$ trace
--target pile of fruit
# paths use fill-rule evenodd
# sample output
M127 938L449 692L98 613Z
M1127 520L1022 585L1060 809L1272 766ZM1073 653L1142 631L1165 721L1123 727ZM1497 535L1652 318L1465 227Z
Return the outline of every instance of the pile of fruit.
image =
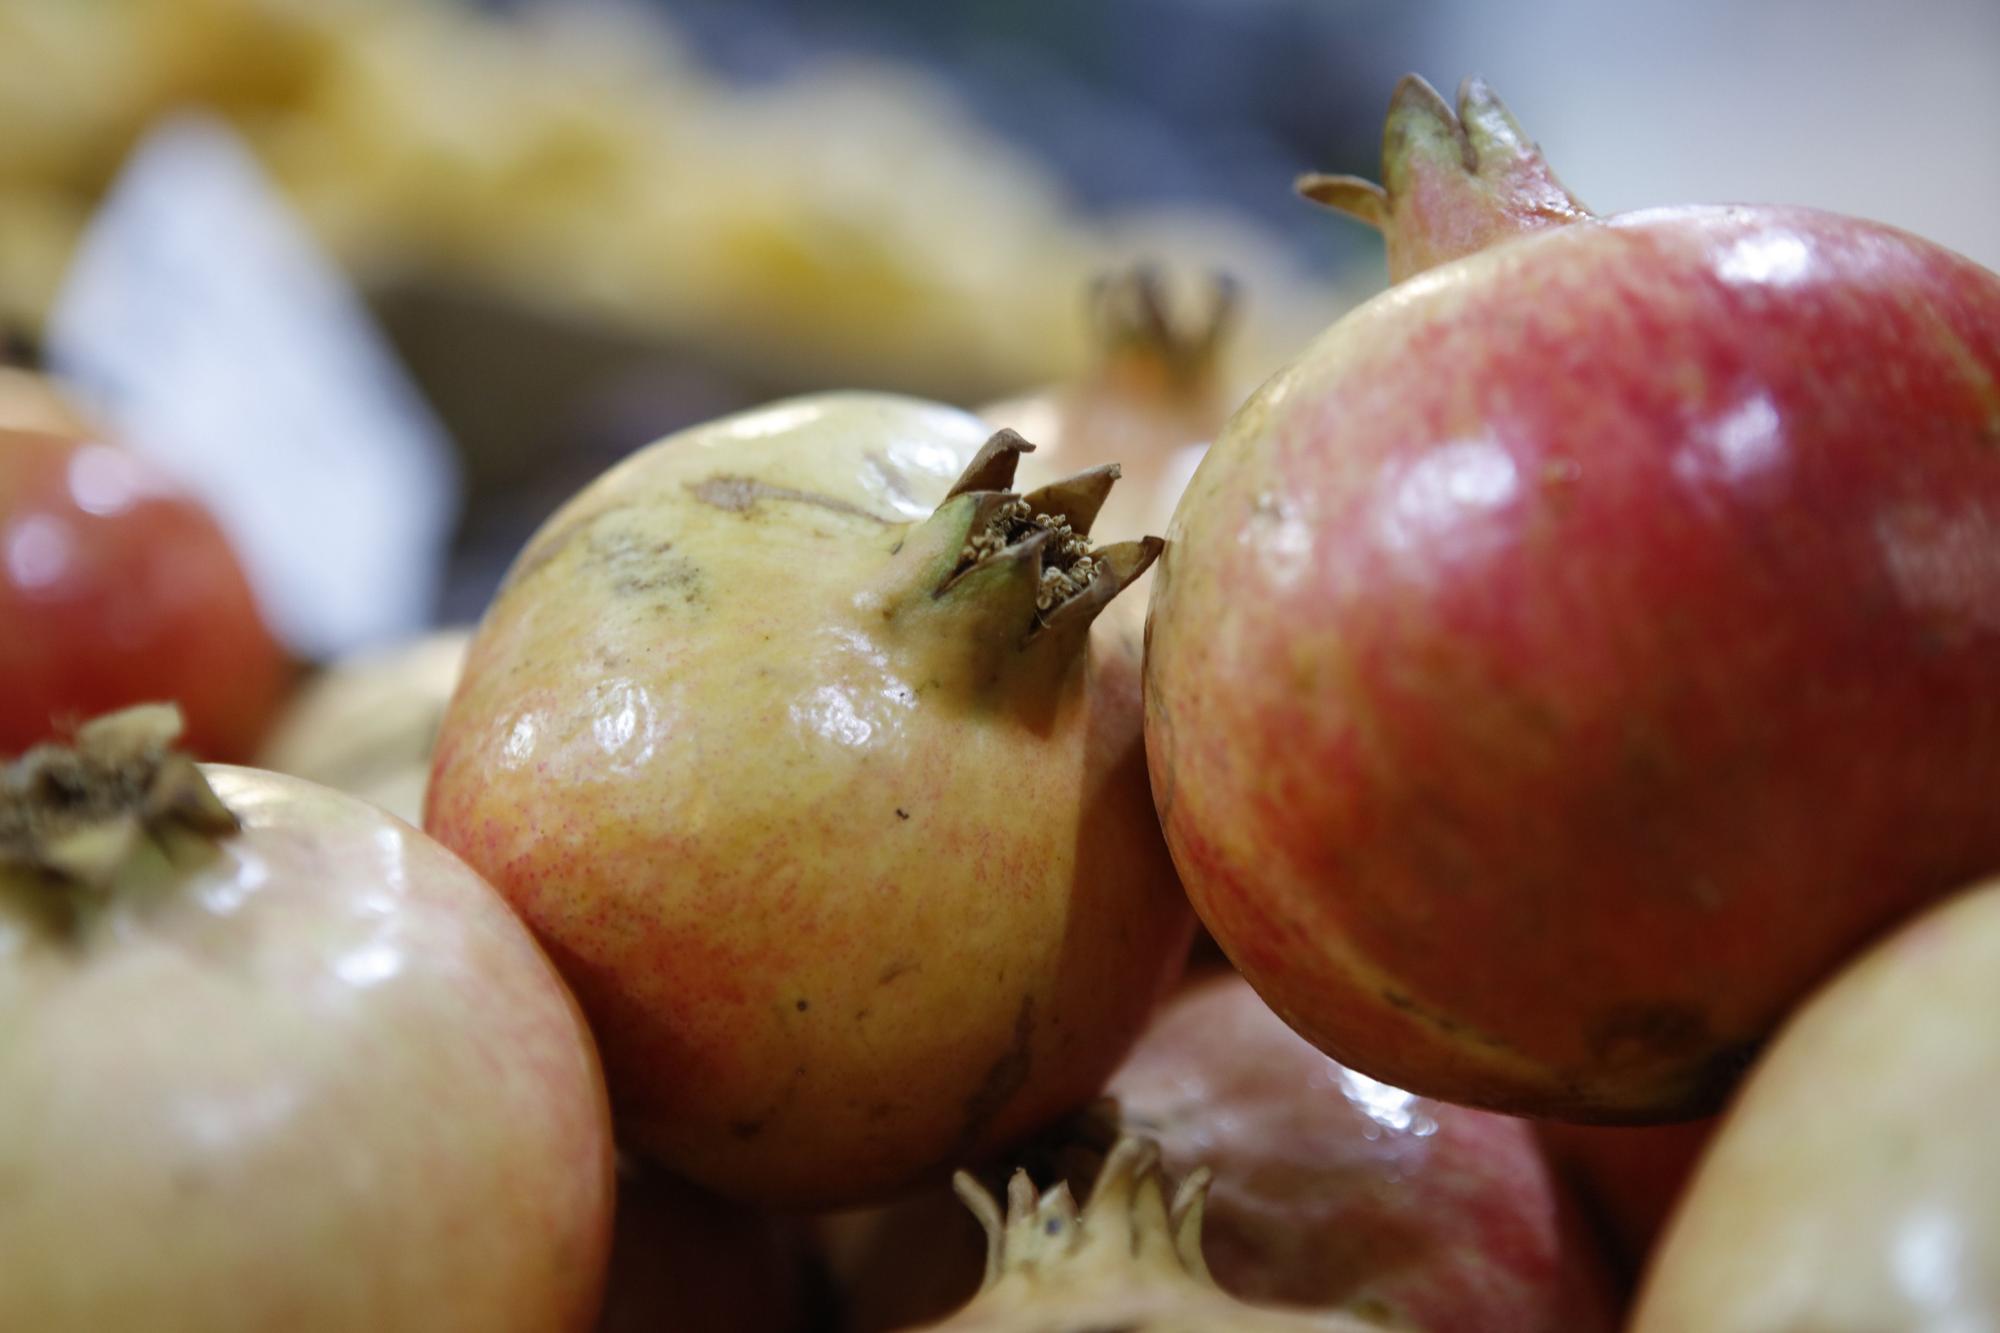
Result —
M197 506L82 428L29 380L0 396L1 734L15 750L91 713L162 694L15 759L0 791L0 1327L30 1329L1387 1329L1512 1331L1976 1328L2000 1319L2000 1162L1986 1127L1999 1087L2000 780L2000 278L1893 228L1793 207L1690 207L1598 218L1572 196L1486 87L1469 81L1453 107L1414 77L1392 99L1381 183L1313 176L1303 192L1383 229L1394 285L1334 324L1238 405L1210 367L1230 306L1179 324L1144 271L1099 291L1107 353L1085 380L983 413L868 392L795 398L678 433L617 465L558 510L520 554L478 628L320 683L264 752L420 815L423 833L371 801L268 770L194 761L252 756L290 677Z

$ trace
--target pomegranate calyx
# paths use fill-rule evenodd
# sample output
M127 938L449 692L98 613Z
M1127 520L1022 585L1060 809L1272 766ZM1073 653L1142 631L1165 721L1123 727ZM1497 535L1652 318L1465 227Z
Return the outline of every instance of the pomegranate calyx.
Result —
M1236 319L1241 288L1231 275L1217 271L1208 276L1207 307L1187 323L1171 317L1168 287L1157 264L1140 263L1123 270L1101 274L1091 283L1088 296L1089 310L1101 354L1096 374L1100 380L1141 380L1150 387L1185 398L1206 392L1214 380L1220 347Z
M1397 83L1384 128L1382 185L1351 176L1309 174L1299 177L1296 188L1304 197L1373 225L1385 232L1392 283L1515 236L1591 218L1591 212L1560 183L1542 153L1487 84L1475 76L1460 84L1456 111L1421 77L1411 73Z
M1081 1210L1065 1182L1038 1195L1025 1169L1016 1171L1008 1182L1005 1212L984 1186L964 1170L954 1174L954 1190L979 1219L988 1239L984 1292L1014 1276L1042 1276L1065 1265L1139 1269L1213 1286L1200 1249L1201 1223L1210 1174L1205 1167L1187 1176L1168 1202L1157 1143L1129 1134L1119 1139L1107 1157Z
M39 745L8 765L0 778L0 865L39 873L58 882L86 888L104 888L146 841L174 830L210 838L238 830L239 824L192 758L172 747L184 728L180 709L172 704L147 704L105 715L80 727L71 745Z
M1120 472L1117 464L1100 465L1020 495L1009 489L1019 455L1034 447L1011 430L1001 430L983 445L948 493L932 522L964 525L956 558L933 591L933 598L966 595L1002 605L1007 617L1021 626L1019 642L1024 647L1057 630L1084 627L1155 560L1165 544L1156 536L1095 548L1088 539L1093 524Z
M1003 428L992 435L976 452L944 497L946 502L961 495L982 492L1006 492L1012 487L1020 455L1034 451L1035 446L1014 430Z

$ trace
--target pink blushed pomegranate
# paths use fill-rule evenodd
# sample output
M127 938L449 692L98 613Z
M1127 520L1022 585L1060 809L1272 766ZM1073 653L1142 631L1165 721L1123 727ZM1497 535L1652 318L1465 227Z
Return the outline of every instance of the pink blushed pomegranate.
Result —
M1082 1192L1117 1129L1153 1141L1170 1176L1212 1171L1201 1245L1206 1267L1222 1290L1241 1300L1430 1333L1602 1333L1614 1326L1613 1293L1600 1253L1526 1121L1417 1097L1346 1070L1288 1029L1238 976L1212 976L1188 984L1167 1001L1106 1090L1113 1100L1023 1151L1024 1158ZM843 1331L877 1333L934 1320L966 1303L980 1284L979 1240L939 1186L884 1209L822 1221L819 1233L839 1295Z
M1597 219L1575 202L1484 85L1468 84L1456 112L1414 78L1397 90L1385 139L1385 188L1345 179L1307 181L1307 193L1373 220L1387 232L1395 286L1337 323L1234 415L1178 507L1151 603L1146 729L1154 790L1175 860L1200 915L1236 964L1286 1021L1342 1062L1399 1088L1488 1107L1589 1120L1669 1120L1710 1111L1791 1004L1876 933L2000 857L2000 278L1961 257L1891 227L1798 207L1681 207Z
M613 1186L610 1117L590 1034L554 970L497 894L460 861L421 833L360 800L288 776L229 766L200 767L168 747L180 723L172 709L154 705L103 718L81 729L73 747L38 747L0 775L0 1329L61 1333L143 1328L181 1332L585 1333L595 1318L610 1240Z
M1103 467L1020 494L1009 487L1025 441L948 408L878 394L797 399L693 429L634 456L570 501L529 545L478 630L438 742L426 826L491 877L550 948L598 1033L622 1135L672 1169L724 1195L795 1204L858 1204L987 1153L1094 1097L1178 969L1193 927L1155 818L1144 773L1136 644L1091 634L1091 620L1153 559L1158 539L1095 546L1088 535L1117 470Z

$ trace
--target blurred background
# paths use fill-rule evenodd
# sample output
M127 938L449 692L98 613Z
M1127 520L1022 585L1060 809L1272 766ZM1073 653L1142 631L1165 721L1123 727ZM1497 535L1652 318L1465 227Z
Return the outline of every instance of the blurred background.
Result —
M563 0L0 0L0 320L31 339L44 334L93 211L148 128L184 107L216 111L240 133L280 197L348 280L451 439L464 485L432 618L475 617L505 562L551 507L617 456L680 425L781 394L834 385L895 388L971 404L1081 374L1093 355L1083 293L1094 273L1143 257L1183 284L1225 271L1241 285L1240 315L1227 347L1229 383L1250 386L1384 279L1379 242L1363 228L1295 201L1289 181L1304 168L1375 174L1382 109L1398 75L1416 69L1447 91L1471 71L1492 81L1577 194L1602 212L1683 201L1764 200L1815 204L1891 221L2000 265L2000 125L1989 96L2000 71L2000 5L1991 0L1698 0L1629 7L1556 0L1534 6L1337 0L681 0L570 3Z

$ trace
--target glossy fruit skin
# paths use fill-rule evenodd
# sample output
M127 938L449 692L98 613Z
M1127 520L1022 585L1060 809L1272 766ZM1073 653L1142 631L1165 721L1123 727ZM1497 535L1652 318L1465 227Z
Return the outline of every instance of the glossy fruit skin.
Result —
M1428 1333L1582 1333L1613 1328L1609 1285L1597 1251L1527 1122L1410 1095L1347 1071L1289 1030L1239 977L1220 976L1193 983L1169 1001L1106 1091L1119 1102L1125 1123L1159 1140L1167 1170L1180 1175L1206 1164L1214 1171L1204 1228L1204 1252L1217 1284L1244 1301L1332 1310Z
M0 626L0 754L16 754L88 717L142 701L173 699L187 719L186 746L199 757L248 759L290 685L293 668L263 619L235 553L207 509L144 458L90 439L0 429Z
M1633 1325L1634 1333L1736 1333L1804 1329L1833 1333L1990 1328L2000 1322L2000 1156L1994 1153L1993 1109L2000 1097L2000 881L1991 880L1926 912L1838 974L1786 1022L1732 1104L1653 1260Z
M141 1328L190 1333L283 1329L542 1333L591 1327L609 1243L613 1167L608 1109L589 1034L555 972L489 885L429 838L362 802L297 779L226 766L207 769L213 787L246 826L207 849L182 849L120 879L101 915L74 936L52 926L47 885L0 870L0 1177L9 1183L0 1219L0 1327L55 1332Z
M988 645L971 624L909 629L878 584L989 431L976 417L883 394L832 394L784 402L675 435L626 461L567 504L529 545L480 626L438 743L425 825L501 888L563 969L599 1036L622 1137L677 1172L730 1197L831 1206L866 1202L987 1152L1094 1097L1180 966L1193 925L1159 833L1144 775L1136 646L1110 636L1046 679L1016 681L1018 625Z
M1408 279L1341 321L1236 414L1179 506L1151 604L1146 723L1152 782L1178 868L1202 918L1266 1000L1324 1051L1391 1084L1470 1104L1583 1119L1676 1119L1709 1110L1788 1007L1875 932L2000 859L2000 443L2000 280L1968 261L1894 229L1799 208L1668 209L1570 225L1499 245Z

